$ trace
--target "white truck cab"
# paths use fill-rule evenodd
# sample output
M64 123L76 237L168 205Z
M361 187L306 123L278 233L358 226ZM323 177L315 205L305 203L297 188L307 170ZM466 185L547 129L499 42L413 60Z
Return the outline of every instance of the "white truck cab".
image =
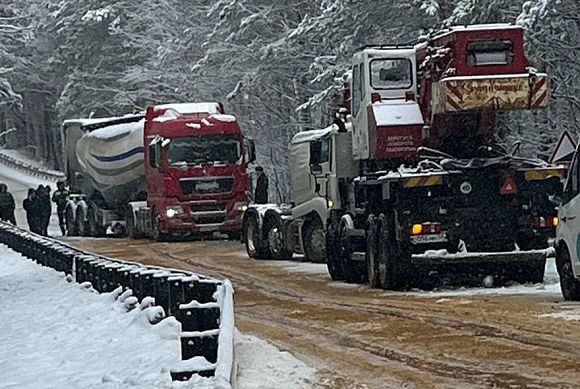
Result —
M573 161L570 167L558 213L560 223L557 228L556 237L556 263L561 283L561 289L565 300L569 300L580 301L580 160L579 147L574 155Z

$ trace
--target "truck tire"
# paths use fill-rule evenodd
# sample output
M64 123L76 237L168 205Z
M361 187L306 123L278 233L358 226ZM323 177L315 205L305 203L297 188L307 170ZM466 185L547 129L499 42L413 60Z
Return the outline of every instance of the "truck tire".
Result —
M402 290L406 286L407 280L407 273L405 267L403 255L399 247L398 243L392 235L388 220L384 214L380 214L378 221L378 240L377 251L378 273L380 284L383 289L390 290Z
M256 216L249 216L246 220L243 226L244 230L245 242L246 251L249 257L255 259L266 259L270 257L270 254L267 246L267 242L262 238L260 232L259 223Z
M264 226L267 243L269 252L272 259L279 260L288 260L292 258L293 254L292 250L288 250L285 244L283 234L281 223L279 219L271 217L269 218Z
M106 234L106 228L98 224L97 213L94 206L89 206L87 216L89 235L92 237L104 237Z
M86 216L86 208L83 208L85 207L79 205L76 210L75 221L76 227L75 225L76 231L78 236L82 236L85 237L89 236L87 223Z
M326 259L325 234L322 222L318 217L313 217L306 221L303 230L303 237L305 256L307 260L316 263L325 263Z
M67 232L67 236L77 236L76 223L76 217L73 206L68 206L65 211L65 219Z
M341 221L339 227L339 239L338 243L339 253L339 257L342 262L342 266L344 273L344 279L349 283L361 283L366 281L366 275L365 263L353 261L352 256L353 251L351 239L352 221L350 215L346 215L341 218Z
M376 218L371 215L368 220L368 228L366 238L366 251L365 256L367 273L368 283L371 288L379 288L381 287L379 275L378 271L377 252L377 247L378 243L377 236L377 227Z
M327 228L325 240L327 259L327 268L332 280L336 281L344 279L344 271L342 263L339 257L338 242L338 219L331 216L327 223Z
M151 216L151 239L156 240L154 241L160 242L168 240L169 236L169 234L161 231L160 221L159 220L160 218L156 210L153 210Z
M561 289L564 300L573 301L580 301L580 281L576 279L573 272L572 265L567 248L565 247L559 247L556 253L556 262L558 273L559 273Z
M130 239L137 239L141 237L141 236L137 231L135 223L135 218L133 212L133 210L129 207L126 211L125 216L125 220L127 236Z

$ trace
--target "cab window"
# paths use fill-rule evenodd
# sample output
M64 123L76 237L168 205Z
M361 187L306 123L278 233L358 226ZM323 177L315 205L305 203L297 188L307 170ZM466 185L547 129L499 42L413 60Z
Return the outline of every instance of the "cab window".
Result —
M503 65L512 64L514 56L513 45L510 40L485 40L483 41L473 41L468 43L467 48L467 55L468 65L472 66L489 65Z
M412 65L410 60L406 59L378 59L370 61L370 79L372 88L379 90L402 89L406 89L411 87L413 83L412 74Z
M564 204L568 202L578 195L579 191L579 177L578 154L576 154L571 167L568 173L568 177L565 185L563 201Z
M353 69L352 84L352 103L353 107L352 111L354 116L356 116L358 112L360 105L360 100L361 96L360 89L360 81L359 66L355 65Z

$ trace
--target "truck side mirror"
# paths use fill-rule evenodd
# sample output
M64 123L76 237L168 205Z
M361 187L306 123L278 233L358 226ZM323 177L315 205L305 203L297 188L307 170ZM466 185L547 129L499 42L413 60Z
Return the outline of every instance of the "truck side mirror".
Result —
M255 145L254 140L252 139L247 139L247 144L248 162L250 163L254 162L256 158Z

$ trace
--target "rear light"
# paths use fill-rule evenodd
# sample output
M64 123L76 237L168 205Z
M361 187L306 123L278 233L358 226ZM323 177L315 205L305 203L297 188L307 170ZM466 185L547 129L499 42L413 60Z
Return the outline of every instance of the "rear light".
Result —
M408 101L413 101L415 100L415 96L414 92L410 91L407 91L405 94L405 100Z
M559 224L559 219L556 215L552 217L533 217L532 222L532 226L537 229L542 228L553 228L558 226Z
M379 93L372 93L371 96L371 102L373 103L380 102L382 101L381 97Z
M415 236L419 235L440 234L442 231L442 227L441 223L424 223L420 224L413 224L411 230L411 234Z

